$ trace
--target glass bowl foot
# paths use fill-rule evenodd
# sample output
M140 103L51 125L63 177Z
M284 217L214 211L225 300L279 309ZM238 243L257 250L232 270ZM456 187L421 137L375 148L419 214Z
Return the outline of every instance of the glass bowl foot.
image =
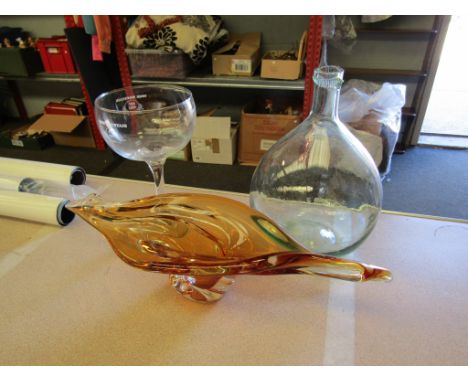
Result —
M171 284L176 290L179 293L184 297L192 301L206 303L215 302L222 298L227 289L233 284L234 279L226 276L197 276L175 275L170 275L169 278Z

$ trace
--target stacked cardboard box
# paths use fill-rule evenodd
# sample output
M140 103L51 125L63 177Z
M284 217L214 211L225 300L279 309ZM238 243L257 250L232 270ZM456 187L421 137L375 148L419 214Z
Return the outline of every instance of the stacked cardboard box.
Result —
M237 136L238 128L237 124L231 122L231 117L227 115L226 111L221 108L217 108L204 115L198 116L196 122L194 133L191 140L192 157L194 162L220 164L233 164L236 158L237 140Z
M241 164L257 164L265 152L279 139L291 130L295 128L301 121L301 111L299 106L293 106L293 102L288 106L288 100L277 100L265 99L249 103L243 109L241 115L239 150L238 159ZM279 104L284 106L277 108L283 110L283 113L278 113L272 105Z
M252 76L257 68L260 62L261 33L257 32L250 33L246 33L236 35L232 35L228 43L220 49L213 53L212 58L212 66L213 74L218 75Z

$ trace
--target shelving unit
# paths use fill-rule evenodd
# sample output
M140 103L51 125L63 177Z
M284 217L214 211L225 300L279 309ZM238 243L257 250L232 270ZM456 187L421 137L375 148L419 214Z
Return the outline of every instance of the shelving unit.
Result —
M359 62L358 66L346 63L345 79L355 78L370 81L402 83L407 85L407 102L402 111L403 118L399 142L396 149L401 152L413 144L413 137L424 115L422 100L430 89L430 81L434 74L431 64L435 56L436 42L440 37L444 16L424 16L417 19L410 16L395 16L387 20L373 24L367 24L361 23L358 17L354 17L355 31L356 29L358 47L352 48L349 61ZM340 61L346 60L346 56L335 50L335 56L329 62L340 65ZM366 61L366 57L373 58L370 52L382 55L386 58L379 61L372 59ZM359 60L359 55L363 56ZM420 49L424 46L424 50Z
M164 79L146 78L131 76L131 81L133 85L138 85L156 83L176 84L189 88L195 93L202 92L202 103L197 96L197 107L200 110L209 110L224 103L220 100L219 95L210 101L206 101L206 94L210 94L210 89L223 90L222 98L226 94L236 95L229 97L236 101L238 105L228 104L224 104L224 112L235 120L239 120L241 107L241 104L247 102L245 99L247 94L269 94L272 92L278 92L281 94L286 91L300 98L303 97L305 81L302 79L293 81L285 80L272 80L260 78L258 75L253 77L216 76L206 73L193 73L187 78L178 80L170 79ZM10 77L0 76L0 80L4 79L14 83L24 81L28 81L49 83L53 82L62 83L80 83L80 79L78 75L62 75L42 73L32 77ZM231 102L228 98L226 101Z
M122 20L119 16L110 16L116 50L122 81L125 84L142 84L156 82L177 84L189 87L193 87L233 89L255 89L266 90L299 91L304 92L304 113L308 112L312 91L312 87L310 83L307 79L311 76L312 70L318 65L320 56L321 34L321 16L310 16L309 21L309 30L308 45L306 55L306 80L302 79L294 81L278 80L271 80L263 79L258 76L250 77L224 76L214 76L205 69L201 69L198 74L196 72L182 80L162 79L150 79L146 78L132 77L129 69L127 56L125 52L125 45Z
M396 42L393 47L393 54L399 56L399 41L411 41L426 44L424 56L417 68L397 67L362 67L352 66L346 61L335 63L345 68L345 79L359 78L371 81L401 83L409 83L407 98L407 103L402 110L402 125L398 147L398 151L403 151L412 144L412 138L417 127L416 122L422 120L421 105L423 95L430 81L431 72L430 67L435 55L436 41L440 36L442 26L443 16L434 16L430 24L430 16L418 19L414 26L408 25L408 17L401 17L397 16L382 23L362 25L358 23L356 28L358 39L367 40L375 38L379 40L389 38ZM247 79L214 77L209 75L192 76L183 81L171 81L187 86L221 87L230 88L292 90L304 90L304 115L308 114L312 96L312 83L311 78L314 65L310 61L317 63L320 56L320 39L309 39L307 52L308 62L305 75L305 79L296 81L271 81L263 80L257 77ZM321 36L321 17L310 17L309 24L309 33L315 36ZM134 82L145 82L145 79L133 79Z
M442 16L430 16L418 17L412 16L396 16L381 23L364 25L355 17L358 42L375 44L366 51L366 55L373 57L383 51L383 44L393 50L388 53L390 57L393 53L393 58L377 65L371 60L362 59L358 62L341 55L338 61L328 60L332 63L345 67L345 78L359 78L371 81L408 83L408 101L402 111L403 119L399 148L403 150L411 144L416 122L421 120L424 113L423 94L430 86L432 74L430 70L436 47L435 41L440 37ZM237 96L239 104L249 94L289 94L295 97L303 97L304 107L304 114L307 114L312 99L312 70L320 55L320 38L309 39L307 50L307 65L304 79L294 81L266 80L258 76L246 77L212 76L207 68L195 71L184 80L159 79L130 76L127 58L124 51L125 44L119 16L112 16L114 35L122 37L114 40L118 52L117 56L124 85L152 83L156 82L177 84L188 87L199 94L204 101L210 96L217 101L222 92L214 92L209 89L223 89L223 94L235 94L236 97L223 96L230 102L235 102ZM42 73L30 78L0 76L0 80L6 80L10 84L22 81L68 83L80 83L80 75L58 75ZM230 15L226 20L235 28L250 28L257 24L262 28L269 28L265 19L257 15L258 19L249 18L237 19ZM401 43L421 46L426 43L425 50L420 62L412 61L414 65L398 67L399 61L411 61L409 57L413 52L406 46L402 55L399 51ZM321 16L311 16L308 21L308 29L315 37L320 36L321 28ZM278 27L270 27L265 39L269 49L284 31L280 32ZM363 51L358 49L355 53L350 54L351 59ZM303 15L299 24L305 25L305 20ZM295 19L287 21L288 25L296 23ZM281 19L277 18L273 21L281 23ZM375 53L373 48L378 48Z
M171 83L186 86L196 93L202 107L209 105L215 105L219 100L219 94L209 90L214 88L223 89L222 98L230 104L226 106L230 114L240 114L241 105L246 101L247 93L240 94L243 90L247 90L251 94L273 94L283 94L283 92L292 92L295 98L302 98L306 99L311 97L311 88L304 93L306 83L304 79L293 81L272 80L262 79L258 75L253 77L215 76L211 74L211 68L199 69L183 80L146 78L131 76L125 51L125 45L122 18L118 16L111 16L114 43L123 86L153 83ZM4 80L12 84L28 82L35 83L45 83L80 84L86 99L90 113L90 121L98 148L102 149L105 147L94 120L93 106L82 83L80 74L74 75L65 75L41 73L33 77L20 77L0 76L0 80ZM275 41L281 41L279 46L285 43L290 43L301 36L296 36L294 31L290 32L291 36L286 38L288 32L277 33L279 28L271 27L267 23L259 28L271 28L266 33L266 44L270 48L277 48ZM294 24L294 28L302 28L307 16L300 16L302 21L298 23L296 19L287 19L286 25ZM240 19L233 17L227 17L229 24L236 30L245 27L239 23ZM64 26L69 27L76 26L73 16L63 16ZM14 96L18 100L22 99L20 89L16 88ZM318 60L308 59L306 64L317 66ZM320 20L321 16L311 16L309 20ZM267 21L265 17L258 16L261 24ZM317 34L317 38L314 45L320 44L320 34ZM286 18L276 18L276 22L281 24ZM24 105L17 104L17 109L25 110ZM23 120L27 118L26 113L22 113ZM319 56L315 54L315 59Z

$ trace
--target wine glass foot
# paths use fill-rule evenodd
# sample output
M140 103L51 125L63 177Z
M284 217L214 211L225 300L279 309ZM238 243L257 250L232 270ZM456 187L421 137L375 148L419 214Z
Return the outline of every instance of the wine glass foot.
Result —
M171 284L176 290L179 293L184 297L192 301L204 303L210 303L215 302L221 299L226 291L233 283L235 279L224 276L197 276L175 275L170 275L169 277Z

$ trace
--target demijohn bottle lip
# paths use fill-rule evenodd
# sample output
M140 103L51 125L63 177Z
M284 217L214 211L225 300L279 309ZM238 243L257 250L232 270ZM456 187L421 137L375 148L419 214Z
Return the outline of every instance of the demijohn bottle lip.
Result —
M330 65L322 66L315 69L313 77L314 82L317 86L327 88L336 88L336 89L340 88L343 83L344 69L338 66Z

